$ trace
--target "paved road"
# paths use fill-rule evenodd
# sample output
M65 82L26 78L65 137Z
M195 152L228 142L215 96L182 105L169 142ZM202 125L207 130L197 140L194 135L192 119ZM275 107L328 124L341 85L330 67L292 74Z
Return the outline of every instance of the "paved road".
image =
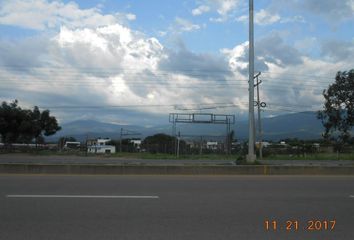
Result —
M331 239L352 240L354 235L354 177L295 177L275 176L269 177L251 176L95 176L0 175L0 240L24 239L29 240L47 239L70 240L141 239L164 240L168 239L197 240L220 239L224 240L261 239ZM310 220L329 221L322 224L322 229L317 231L304 230ZM277 231L265 230L265 219L277 221ZM292 229L298 220L299 230L285 231L286 221L293 221ZM331 220L337 220L333 230L324 230L325 223L328 228L332 227Z
M33 163L56 164L130 164L139 165L143 164L158 165L213 165L235 165L235 160L221 160L223 159L214 160L180 159L165 159L167 160L159 159L128 159L111 157L99 156L87 156L89 157L81 156L42 156L35 155L17 154L0 154L0 163Z
M263 163L261 164L270 165L274 165L293 166L354 166L354 160L264 160L259 162Z
M0 154L0 163L33 163L37 164L41 163L46 164L120 164L144 165L236 165L235 160L226 160L222 159L212 160L183 159L168 159L164 160L158 159L128 159L112 157L98 156L91 156L87 157L83 156L45 156L18 154ZM262 164L269 165L303 166L354 166L354 160L290 160L263 160L265 161L260 161Z

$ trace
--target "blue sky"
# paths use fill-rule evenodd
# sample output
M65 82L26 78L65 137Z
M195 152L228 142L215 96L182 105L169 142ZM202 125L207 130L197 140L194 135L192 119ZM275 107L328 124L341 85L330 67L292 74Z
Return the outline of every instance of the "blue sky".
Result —
M143 118L146 125L153 124L170 112L180 109L201 109L213 107L213 112L235 114L240 118L247 117L248 0L176 0L126 1L102 0L98 1L0 0L0 85L2 100L19 99L20 103L29 107L36 105L50 108L62 122L80 119L94 119L103 121L135 124ZM354 68L352 61L354 54L354 0L255 0L255 7L256 69L262 72L261 98L269 104L265 112L266 116L290 112L320 109L323 101L321 93L333 80L336 72ZM122 105L132 113L120 114L119 109ZM98 106L101 112L90 110L87 106ZM76 111L69 111L67 106L75 107Z

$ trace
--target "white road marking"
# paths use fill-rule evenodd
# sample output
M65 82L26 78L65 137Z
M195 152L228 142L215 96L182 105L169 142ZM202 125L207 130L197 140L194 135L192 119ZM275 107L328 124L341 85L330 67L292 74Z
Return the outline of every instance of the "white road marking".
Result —
M354 198L354 195L350 195L350 198Z
M118 196L112 195L6 195L7 198L92 198L111 199L157 199L160 197L158 196L133 196L125 195L127 196L122 195Z

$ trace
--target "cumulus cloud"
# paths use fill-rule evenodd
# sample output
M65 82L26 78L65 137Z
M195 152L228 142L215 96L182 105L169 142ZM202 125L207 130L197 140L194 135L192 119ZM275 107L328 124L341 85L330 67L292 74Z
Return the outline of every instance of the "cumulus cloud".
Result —
M192 77L204 79L213 79L216 81L224 81L231 73L226 60L220 56L216 56L207 54L200 54L194 53L184 48L183 48L178 51L169 50L166 58L162 59L159 64L159 69L166 71L173 72L186 75Z
M298 15L289 17L281 17L279 14L267 9L260 9L262 10L256 12L254 18L254 23L258 25L263 26L271 25L276 23L280 23L284 24L289 23L304 23L306 22L303 16ZM237 17L235 20L238 22L247 23L249 19L248 15L244 15Z
M13 42L1 40L0 49L0 65L7 66L0 69L1 78L6 80L8 84L2 84L0 95L7 99L18 97L21 102L50 106L57 105L89 105L94 106L121 105L155 105L160 107L150 108L137 108L140 112L152 114L165 114L172 109L162 107L177 104L188 106L195 104L213 104L227 102L231 102L246 110L248 94L247 90L248 42L241 43L230 49L223 49L220 55L194 53L182 45L179 50L172 50L165 47L156 39L128 27L117 20L118 13L114 15L102 15L97 7L88 14L73 3L49 2L42 0L35 3L53 4L55 9L65 8L74 9L77 17L62 14L58 16L54 10L49 10L46 16L40 14L38 19L26 22L7 19L8 24L35 29L53 28L54 36L49 37L45 35L38 37L27 38ZM336 71L349 69L351 63L348 59L353 55L353 44L338 42L324 42L322 54L326 59L319 60L306 55L287 42L278 33L271 33L256 42L256 70L264 72L265 77L263 99L269 102L281 102L292 104L321 103L321 94L312 89L303 88L307 79L302 76L313 74L334 76ZM107 110L103 108L90 115L87 109L63 110L60 114L61 119L72 120L86 116L92 117L106 114L110 118L119 111L114 109ZM238 1L214 1L217 14L228 16L235 8ZM197 31L201 26L177 17L175 23L181 31ZM37 12L37 6L32 10L25 4L19 4L18 12L27 9L27 15ZM107 19L103 26L92 24L100 17ZM1 7L0 21L5 21L7 15L3 13L5 4ZM279 81L284 81L286 89L278 90ZM120 115L117 121L121 122L124 116ZM285 79L292 75L290 83ZM135 15L127 17L134 21ZM136 114L142 119L142 114ZM295 77L294 73L301 76Z
M192 10L192 14L195 16L204 14L208 12L213 12L217 13L217 17L211 17L209 20L213 22L224 22L228 20L229 18L237 8L241 5L241 1L239 0L205 0L201 2L201 3L198 7Z
M344 60L350 61L353 59L354 53L354 40L351 42L347 41L331 40L330 41L326 41L322 43L321 49L322 53L322 56L326 57L328 60L337 61L346 61Z
M272 13L267 10L263 9L260 9L262 10L256 12L254 18L254 23L260 25L270 25L275 23L280 22L281 18L280 15ZM249 18L248 15L243 15L236 18L237 23L238 22L242 22L244 23L248 22Z
M293 18L291 17L287 19L298 22L303 22L303 18L302 16L309 13L313 16L320 17L327 20L334 25L342 21L350 21L354 20L354 7L353 0L322 0L320 1L316 0L312 0L282 1L277 0L273 0L269 7L271 9L276 12L284 12L291 8L291 12L296 12L301 18L297 17Z
M264 81L261 88L262 92L262 99L268 103L274 108L278 105L292 106L288 110L305 109L303 108L315 110L319 108L323 102L323 98L321 92L325 88L332 82L337 71L352 69L351 62L347 60L354 55L353 48L353 43L333 42L329 42L324 45L325 50L322 52L329 58L321 59L317 59L304 54L295 49L292 45L287 44L278 34L273 33L256 42L255 63L256 71L262 71L261 79ZM236 46L231 49L223 49L222 52L229 61L228 63L234 74L236 79L244 79L243 81L247 84L248 72L248 41ZM295 106L306 106L298 108Z
M334 0L324 0L320 1L314 0L301 0L303 1L299 1L298 6L308 11L319 15L329 19L342 20L353 19L354 15L354 5L353 0L340 0L342 1Z
M93 28L79 28L73 29L63 26L54 37L27 38L14 43L3 41L0 48L1 52L0 63L9 67L0 69L1 78L7 81L0 92L7 100L10 96L6 92L23 102L27 102L42 106L50 106L73 105L79 106L136 105L158 105L163 106L177 104L188 106L199 103L225 102L225 95L214 93L220 91L225 92L223 87L210 88L209 84L213 86L227 81L232 75L224 58L205 54L197 54L185 49L174 51L164 48L158 40L145 35L120 24L116 24ZM78 109L71 112L66 109L60 111L60 119L73 120L87 116L87 109ZM166 114L166 108L161 107L151 108L136 108L139 112ZM103 119L105 110L101 110ZM199 93L195 94L197 88Z
M15 26L36 30L41 30L57 28L63 25L73 28L84 27L96 27L108 25L116 23L123 18L130 20L135 20L135 15L130 13L126 14L102 14L99 8L97 7L86 9L81 9L75 2L64 3L61 1L35 0L29 0L25 1L19 0L14 0L10 1L3 1L0 7L0 24Z
M126 16L127 19L131 21L136 20L136 15L131 13L127 13Z
M193 23L188 20L181 18L177 17L175 20L176 27L174 28L177 28L177 31L186 32L190 32L195 31L201 29L201 26L198 25Z
M266 9L262 9L256 13L255 16L255 23L261 25L268 25L273 24L280 21L281 19L281 17L277 14L269 13L271 12L264 10Z
M192 15L196 16L201 15L205 13L210 11L210 7L207 5L200 5L200 6L192 10Z
M273 65L281 67L292 65L298 65L302 63L302 57L301 53L291 46L286 44L281 37L277 33L273 33L257 41L255 45L255 69L258 71L265 71L269 70L269 66ZM228 57L230 67L236 71L246 76L248 72L248 57L249 59L248 50L249 43L247 42L239 45L232 49L223 49L222 52L224 54Z

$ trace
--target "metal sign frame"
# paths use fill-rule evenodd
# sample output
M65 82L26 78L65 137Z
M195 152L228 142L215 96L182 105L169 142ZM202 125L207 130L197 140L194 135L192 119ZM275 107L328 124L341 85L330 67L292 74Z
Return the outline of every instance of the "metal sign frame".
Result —
M218 114L206 113L170 113L169 116L169 122L172 123L190 123L211 124L223 124L227 125L231 124L235 124L235 115Z

